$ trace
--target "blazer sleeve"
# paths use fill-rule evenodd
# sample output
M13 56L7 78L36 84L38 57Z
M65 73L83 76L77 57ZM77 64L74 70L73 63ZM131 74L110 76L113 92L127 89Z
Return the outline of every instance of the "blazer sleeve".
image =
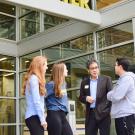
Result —
M84 81L81 82L80 90L80 94L79 99L82 103L86 104L86 96L87 96L84 90Z
M112 86L112 81L110 77L108 77L107 82L107 93L112 90L112 88L113 84Z

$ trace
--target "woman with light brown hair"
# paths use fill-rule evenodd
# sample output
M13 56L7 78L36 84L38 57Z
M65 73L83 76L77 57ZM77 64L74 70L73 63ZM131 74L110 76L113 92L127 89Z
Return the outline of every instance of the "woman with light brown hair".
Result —
M45 75L47 68L47 58L42 56L37 56L33 58L33 59L25 76L23 86L23 94L25 95L26 99L26 107L25 120L26 124L30 131L30 134L33 135L44 135L44 129L46 129L47 125L45 118L45 116L44 111L45 113L44 106L44 98L46 94L45 87Z
M47 118L46 118L48 126L48 135L73 135L71 128L66 118L66 114L68 113L68 101L66 87L65 77L67 76L67 72L68 72L66 65L63 63L58 63L53 65L52 72L51 80L50 82L46 84L47 94L45 102L46 103L47 111Z

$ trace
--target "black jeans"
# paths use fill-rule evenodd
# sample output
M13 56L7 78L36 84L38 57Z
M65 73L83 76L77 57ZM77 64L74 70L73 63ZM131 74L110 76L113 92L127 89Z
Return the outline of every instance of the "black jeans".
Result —
M134 135L134 115L129 115L129 116L117 118L115 120L115 126L117 135Z
M25 120L26 125L29 129L30 133L30 135L44 135L44 129L41 125L39 118L37 115L35 115L30 117L26 119Z
M73 135L73 133L69 124L66 118L66 113L63 111L54 111L50 110L48 111L47 112L47 116L46 120L48 125L47 127L48 131L48 135Z

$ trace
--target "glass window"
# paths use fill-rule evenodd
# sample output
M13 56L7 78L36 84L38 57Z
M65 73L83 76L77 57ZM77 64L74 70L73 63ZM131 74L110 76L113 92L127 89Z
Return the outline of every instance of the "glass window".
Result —
M16 36L16 22L15 18L0 14L0 38L4 38L12 40L15 40Z
M0 53L0 69L13 70L17 69L16 68L16 61L15 57L8 56L2 55Z
M3 3L0 2L0 12L6 13L11 15L15 15L16 14L16 10L15 6L10 5ZM0 18L0 20L1 20L1 19Z
M94 50L93 36L92 34L90 35L78 38L74 40L62 43L62 58L70 57L76 55L90 51Z
M7 123L15 123L16 121L16 107L15 100L9 99L0 99L0 124Z
M97 9L100 9L113 4L120 1L124 1L122 0L96 0L96 3Z
M132 22L127 22L122 24L109 28L108 28L98 32L97 34L98 44L99 48L101 48L115 44L117 44L125 41L132 40L133 40L133 33Z
M25 123L25 117L26 103L25 98L21 98L23 99L20 99L20 110L19 108L20 112L20 123Z
M11 72L8 72L0 71L0 96L4 96L13 97L16 95L15 90L15 80L16 78L15 73Z
M132 65L130 67L130 71L131 71L135 72L135 61L134 46L133 44L129 44L119 47L103 51L103 52L98 53L98 57L101 70L101 74L107 75L111 76L114 81L115 79L116 81L117 77L115 74L114 65L115 67L115 61L117 57L125 57L125 56L130 60Z
M16 135L16 126L11 125L7 126L3 126L5 125L1 126L0 124L0 135Z
M25 96L23 94L22 85L23 87L23 82L26 72L22 72L21 74L20 72L20 88L19 95L21 96Z
M40 30L40 17L39 12L35 11L27 10L27 8L25 12L25 9L22 9L22 11L20 11L22 15L19 17L20 21L20 27L21 35L21 39L31 36L34 34L38 33Z
M67 66L68 72L68 76L66 77L67 87L69 88L76 87L80 87L80 84L83 78L87 77L88 74L86 66L86 63L89 58L93 57L93 54L85 56L77 58L76 58L66 61L65 62Z
M51 47L43 50L43 55L44 55L48 58L48 62L51 62L56 60L61 59L61 45L56 45L58 46Z
M20 58L20 71L28 69L29 66L31 61L32 61L33 57L40 55L40 51L36 52L22 56Z
M44 26L45 30L51 28L51 27L55 27L55 26L63 23L69 20L67 19L66 19L59 17L46 14L44 14Z
M68 91L68 96L69 100L75 101L75 109L76 115L75 113L76 117L76 120L77 124L84 124L85 110L85 105L80 102L79 99L80 91L78 90L71 90L73 91Z

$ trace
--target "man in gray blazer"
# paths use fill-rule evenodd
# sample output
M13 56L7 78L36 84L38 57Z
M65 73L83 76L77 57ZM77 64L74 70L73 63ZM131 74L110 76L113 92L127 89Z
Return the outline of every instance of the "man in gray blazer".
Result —
M90 76L82 81L80 89L80 98L79 96L80 101L86 105L86 111L85 130L85 135L97 135L98 129L100 134L101 135L109 135L110 133L110 127L111 121L110 114L111 106L111 102L107 100L107 94L112 88L112 82L110 77L106 76L100 76L99 73L99 68L98 64L96 60L90 60L92 61L88 61L87 66Z

